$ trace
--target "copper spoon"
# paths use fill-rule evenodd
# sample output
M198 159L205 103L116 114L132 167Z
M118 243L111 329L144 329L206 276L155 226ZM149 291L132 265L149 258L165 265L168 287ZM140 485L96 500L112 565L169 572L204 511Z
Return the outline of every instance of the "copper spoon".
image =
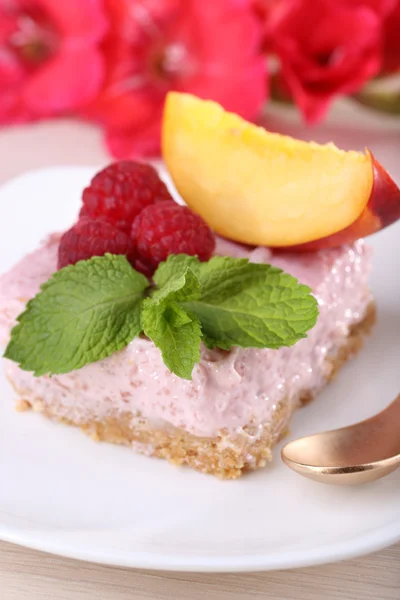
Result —
M282 460L292 469L301 475L320 482L341 485L353 485L372 481L385 476L400 466L400 395L388 407L378 414L368 419L350 426L298 439L286 444L281 451Z

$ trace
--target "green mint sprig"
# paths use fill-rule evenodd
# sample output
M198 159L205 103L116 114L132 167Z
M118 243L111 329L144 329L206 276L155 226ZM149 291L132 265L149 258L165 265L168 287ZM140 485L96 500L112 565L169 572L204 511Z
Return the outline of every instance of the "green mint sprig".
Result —
M185 303L200 297L200 286L197 278L191 269L186 268L182 274L174 275L166 282L164 286L154 291L149 298L144 301L142 315L142 323L144 332L161 351L164 363L171 371L184 378L190 379L194 365L200 361L200 344L202 337L200 321L196 316L185 309Z
M12 330L11 339L6 349L4 356L18 363L23 370L33 371L36 376L47 374L62 374L81 368L86 364L100 360L120 350L141 333L141 315L144 292L148 286L148 279L134 270L124 256L108 255L104 257L95 257L65 268L53 274L51 278L41 286L41 291L28 302L26 309L17 319L18 323Z
M60 270L47 281L18 318L4 356L18 363L22 369L33 372L36 376L66 373L107 357L126 346L142 332L160 349L165 365L180 378L191 379L194 365L199 362L201 341L210 348L218 347L227 350L235 346L275 349L297 343L315 325L318 314L318 306L310 288L297 282L295 278L268 264L254 264L245 259L226 257L215 257L204 263L189 255L172 255L158 267L151 286L145 277L133 269L124 256L108 255L95 257Z

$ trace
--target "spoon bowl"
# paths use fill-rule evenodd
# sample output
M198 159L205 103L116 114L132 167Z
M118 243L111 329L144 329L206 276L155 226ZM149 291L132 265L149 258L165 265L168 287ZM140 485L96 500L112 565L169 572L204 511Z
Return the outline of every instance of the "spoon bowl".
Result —
M344 485L352 485L369 482L385 476L400 466L400 396L380 413L368 419L350 426L294 440L283 447L281 454L283 460L291 469L304 476L317 481L331 484Z

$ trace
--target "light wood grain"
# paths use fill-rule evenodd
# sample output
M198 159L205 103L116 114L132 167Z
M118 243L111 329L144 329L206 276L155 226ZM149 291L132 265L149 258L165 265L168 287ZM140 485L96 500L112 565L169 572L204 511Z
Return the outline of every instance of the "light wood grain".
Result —
M319 567L289 571L236 575L147 572L112 568L69 560L6 544L0 544L0 599L5 600L95 600L147 600L151 599L170 600L238 600L246 598L250 600L270 599L301 600L400 600L400 546L361 559Z
M182 600L237 600L246 598L252 600L267 598L271 600L400 600L400 545L370 556L342 563L300 570L242 575L223 575L171 574L118 569L64 559L0 542L0 600L132 600L166 599ZM65 121L4 130L0 134L0 183L28 169L64 164L104 164L107 160L107 155L102 145L99 132L87 125Z

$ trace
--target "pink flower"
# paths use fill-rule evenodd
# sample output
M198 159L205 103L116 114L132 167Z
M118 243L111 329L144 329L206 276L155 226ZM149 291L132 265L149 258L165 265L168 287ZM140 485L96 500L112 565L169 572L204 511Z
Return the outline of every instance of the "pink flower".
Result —
M352 7L350 6L366 7L371 9L375 12L382 17L386 17L393 11L395 7L399 0L339 0L342 4Z
M400 1L398 1L394 9L387 17L384 23L383 40L383 51L384 55L383 60L383 70L386 72L400 71Z
M288 0L253 0L253 7L256 13L263 22L264 28L263 48L266 52L270 52L272 50L271 39L271 31L275 17L279 14L282 7Z
M0 123L15 122L54 115L75 110L81 107L95 96L102 82L103 72L103 59L98 47L99 42L106 32L107 22L103 13L101 0L5 0L0 0Z
M107 67L106 82L99 96L84 114L102 124L106 128L107 141L111 152L118 157L158 153L160 144L160 131L163 105L167 92L172 89L191 93L218 101L227 108L253 120L258 115L266 96L266 75L265 60L259 52L262 29L251 8L251 0L127 0L106 0L111 22L109 35L103 46Z
M297 104L308 122L315 122L323 118L335 96L356 92L368 80L379 73L381 65L381 25L382 17L369 7L363 6L361 2L330 0L288 0L279 3L270 23L270 32L274 49L280 59L283 78Z
M400 70L400 0L340 0L349 4L370 7L376 14L382 18L382 27L381 38L383 59L382 70L387 73Z

